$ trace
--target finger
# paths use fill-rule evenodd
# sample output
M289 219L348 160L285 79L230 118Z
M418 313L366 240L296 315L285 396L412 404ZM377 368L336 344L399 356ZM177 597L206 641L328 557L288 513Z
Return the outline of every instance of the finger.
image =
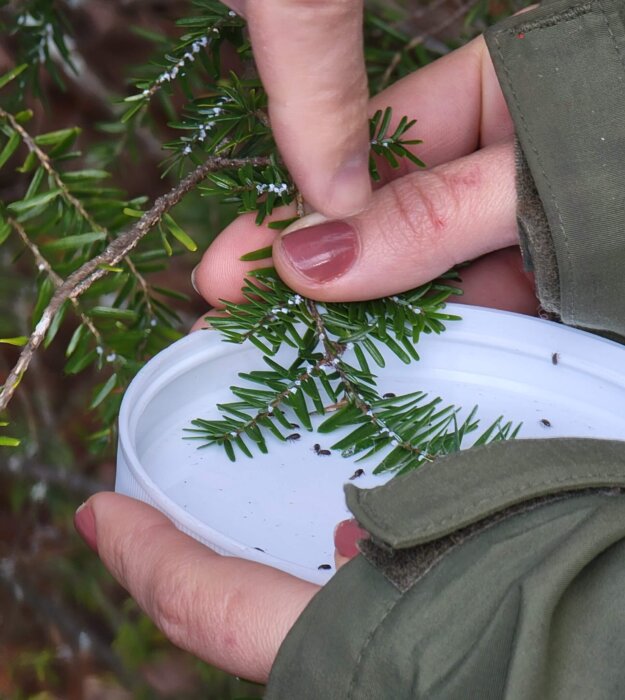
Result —
M257 66L269 99L270 120L277 143L288 168L309 204L316 210L331 216L345 216L364 209L370 198L368 163L369 140L367 118L368 89L363 57L362 34L363 0L263 0L246 3L245 9Z
M349 301L376 298L400 292L429 281L460 263L516 243L514 152L512 142L488 147L469 156L425 172L414 173L394 181L375 193L372 206L360 215L339 221L322 220L316 215L306 217L284 231L273 247L274 263L286 284L308 297L326 301Z
M458 158L514 134L514 127L483 37L480 36L458 49L409 75L388 88L371 100L369 114L391 105L393 112L389 134L393 131L403 115L416 119L416 123L405 135L405 139L418 138L424 143L409 147L429 168ZM381 174L386 181L416 170L417 166L403 158L399 171L382 166Z
M459 287L464 292L462 296L454 298L454 302L492 308L535 316L539 314L540 304L536 296L534 277L532 273L526 271L518 246L514 246L482 256L462 270L460 282L449 281L450 285ZM210 315L224 315L213 309L196 320L189 332L204 329L213 329L210 323Z
M425 143L412 149L431 167L450 161L473 152L476 147L499 141L502 137L513 133L513 126L489 56L482 38L478 38L464 47L436 61L400 81L372 100L369 113L390 105L393 109L392 130L403 114L419 118L417 123L406 136L422 138ZM197 270L198 288L209 303L218 304L220 298L238 302L244 300L240 291L245 275L254 265L239 262L240 255L249 250L251 242L260 239L268 241L276 236L264 226L257 228L251 215L245 215L226 228L210 247ZM401 167L396 171L381 163L379 167L383 182L417 170L415 165L403 158ZM280 219L292 215L277 210L275 216Z
M239 259L247 253L272 245L276 235L275 231L267 227L273 219L285 219L293 216L293 209L289 207L277 209L260 227L255 224L255 215L251 213L240 216L219 236L214 240L193 272L193 283L196 290L210 305L219 308L223 307L223 301L240 302L244 300L241 289L246 274L250 271L270 262L256 261L244 262Z
M214 326L211 323L211 317L222 317L227 316L227 313L216 309L209 309L205 314L201 316L196 320L192 326L189 331L190 333L199 330L215 330Z
M107 568L174 644L227 671L256 681L265 682L279 647L288 631L317 590L316 586L266 566L232 557L221 557L176 529L166 517L146 504L117 494L101 493L91 498L84 507L91 510L99 555Z
M518 245L488 254L471 263L468 267L460 270L461 282L452 284L463 290L463 296L453 298L453 302L481 306L530 315L537 315L539 311L539 302L536 296L534 279L533 275L525 270Z
M337 570L355 556L359 554L358 542L369 537L369 533L358 525L357 521L354 518L342 521L336 526L334 532L335 554L335 562Z

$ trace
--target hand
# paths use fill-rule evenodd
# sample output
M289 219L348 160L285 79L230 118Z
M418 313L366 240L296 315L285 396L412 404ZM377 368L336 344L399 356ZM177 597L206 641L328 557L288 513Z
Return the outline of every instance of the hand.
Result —
M368 168L369 139L366 112L368 93L362 46L363 0L224 0L225 4L247 19L255 60L269 99L269 115L274 135L284 161L306 200L315 210L334 217L348 216L364 209L369 202L371 190Z
M463 273L467 301L531 312L537 307L531 284L521 269L516 243L513 128L482 39L477 40L395 85L370 102L370 112L390 104L396 116L414 115L420 119L413 133L425 141L418 154L433 168L423 173L405 165L401 172L384 171L385 185L375 192L369 210L346 219L347 226L294 232L278 238L267 226L256 228L252 216L243 216L226 229L206 253L196 273L196 285L207 301L219 308L219 298L241 301L240 289L245 272L256 265L238 262L240 254L274 243L274 261L286 282L309 296L329 300L363 299L399 292L424 282L464 260L487 255ZM77 529L99 554L106 566L173 642L229 672L264 683L282 640L318 588L284 573L241 559L221 557L175 529L165 517L145 504L115 494L97 494L76 514ZM343 563L341 539L358 540L352 528L337 529L338 564ZM321 210L313 197L309 186L305 196ZM290 214L281 210L273 218L284 218ZM321 256L313 249L325 246Z
M245 273L258 263L243 263L238 260L243 253L273 244L273 261L284 281L298 291L313 298L330 301L367 299L402 292L432 279L460 262L480 258L476 263L462 272L465 302L536 314L537 304L531 278L523 272L517 241L513 126L483 39L479 38L397 83L369 102L369 114L390 105L397 120L403 115L419 119L410 134L424 141L415 151L431 168L424 171L405 161L400 171L382 168L383 186L374 192L371 205L366 211L339 221L322 221L316 213L297 222L296 226L309 226L278 236L266 226L256 227L253 215L241 216L223 232L209 248L195 272L195 287L213 307L220 308L220 299L242 301L240 290ZM294 212L282 208L272 218L285 218Z
M100 493L90 498L78 511L75 518L76 528L85 540L99 555L106 567L173 643L229 673L262 683L266 682L279 647L287 633L319 587L272 568L237 558L220 556L181 532L162 514L146 504L118 494Z
M201 659L230 673L257 682L266 683L279 648L286 635L319 587L269 567L233 557L220 556L178 530L163 514L146 504L118 494L100 493L90 498L77 512L75 518L76 529L93 551L97 553L108 570L130 594L170 641ZM337 569L357 553L356 542L367 535L351 520L340 524L335 533Z

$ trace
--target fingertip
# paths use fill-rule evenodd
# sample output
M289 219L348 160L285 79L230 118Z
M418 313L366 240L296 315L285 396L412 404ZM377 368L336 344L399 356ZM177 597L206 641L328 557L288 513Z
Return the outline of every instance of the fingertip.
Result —
M369 533L361 527L354 518L342 521L336 526L334 533L334 541L337 555L343 559L348 560L359 554L358 544L361 540L369 538Z
M370 145L367 112L369 96L363 51L362 20L364 5L363 0L325 0L316 4L306 0L248 2L249 26L257 67L268 94L268 107L272 130L282 157L304 198L314 209L330 217L344 217L365 210L371 195L368 161Z
M92 551L97 554L98 553L97 532L94 513L89 502L83 502L76 511L73 520L75 529Z
M271 245L276 233L265 226L257 226L254 219L254 214L249 213L241 216L223 230L221 234L214 240L204 254L193 275L194 288L212 307L223 308L223 299L236 303L245 301L241 291L246 273L260 266L259 261L244 262L239 259L247 253Z
M304 178L298 180L304 199L312 210L328 218L338 219L357 215L362 212L370 205L373 190L369 169L369 147L368 143L356 153L345 157L342 162L334 166L320 162L311 167ZM320 145L319 154L324 146Z
M276 236L276 231L267 226L272 222L291 218L295 213L295 205L276 208L260 226L255 223L255 213L247 213L240 216L223 230L214 240L206 251L193 273L193 282L195 290L214 308L223 308L223 299L239 304L245 300L241 290L248 271L270 264L270 259L244 262L240 258L245 254L271 246Z
M105 532L112 528L119 530L134 527L137 523L148 526L158 523L170 523L169 519L160 512L151 506L134 498L118 493L105 491L93 495L80 508L87 507L93 512L98 532Z

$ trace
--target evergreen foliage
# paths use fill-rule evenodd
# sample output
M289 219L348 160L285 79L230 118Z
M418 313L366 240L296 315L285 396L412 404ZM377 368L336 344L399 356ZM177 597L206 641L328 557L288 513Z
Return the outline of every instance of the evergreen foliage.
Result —
M266 385L264 389L233 389L240 401L222 406L224 421L195 421L195 428L208 444L220 443L233 458L235 446L250 456L247 440L265 451L264 428L281 440L288 422L281 407L289 406L307 427L311 409L323 414L325 400L347 402L319 428L325 430L352 422L360 427L335 446L342 454L378 451L393 446L378 468L402 471L460 446L462 436L476 429L475 411L459 426L455 407L438 408L440 401L412 396L390 402L377 395L369 363L384 364L376 343L382 343L407 363L419 358L415 347L421 333L442 332L445 300L457 291L440 281L382 301L346 304L319 304L292 294L272 273L259 271L245 286L246 306L227 304L228 318L212 320L230 342L250 341L262 350L271 370L247 374L245 379ZM279 156L267 118L265 93L255 74L242 18L215 0L195 0L196 15L179 20L182 35L162 50L162 56L135 81L136 93L125 98L126 110L121 118L130 128L148 117L151 100L158 98L172 117L170 126L182 135L164 146L170 153L162 166L180 177L191 167L219 158L225 165L209 170L199 191L237 206L237 212L256 211L259 224L278 206L296 201L302 210L301 197ZM86 167L74 145L79 131L71 128L33 136L27 131L30 111L9 112L0 107L0 131L5 138L0 155L0 167L10 161L22 145L27 155L17 170L30 178L23 197L0 207L0 242L16 235L31 254L38 271L38 292L33 315L35 329L64 278L80 271L85 262L107 251L107 245L145 215L146 198L127 199L119 189L107 185L107 171ZM44 346L51 344L70 307L80 320L66 348L66 373L78 373L92 365L108 371L95 391L89 408L98 408L106 426L91 437L104 445L109 439L123 388L147 358L178 337L177 318L165 299L181 297L175 290L152 286L144 275L159 268L167 257L181 249L196 250L196 244L166 209L153 223L160 235L115 265L104 265L106 276L65 299L46 328ZM397 168L404 157L423 168L424 164L410 149L421 141L405 136L416 122L404 116L391 133L392 111L378 110L370 124L372 178L379 179L379 162ZM36 4L16 20L26 31L24 54L47 64L53 47L72 64L58 17ZM246 79L221 73L221 48L227 43L235 47ZM17 80L21 95L33 78L31 64L24 63L2 79L3 85ZM367 14L367 27L394 40L403 39L378 14ZM294 346L298 354L290 368L279 368L271 358L284 343ZM501 439L513 435L511 424L498 421L478 440ZM375 80L377 63L385 59L384 52L370 55L370 76ZM171 98L178 90L187 100L178 117ZM245 259L262 259L269 251L252 251ZM15 336L3 342L26 343L27 338ZM16 438L4 436L3 445L18 443Z
M212 325L220 331L226 341L239 344L249 341L262 352L267 369L239 373L247 385L230 387L237 401L219 405L222 420L195 419L187 431L206 446L221 445L233 462L238 450L247 457L254 457L250 447L268 453L267 436L271 435L283 442L293 437L294 417L305 430L313 430L311 416L330 414L316 429L322 434L341 428L356 426L348 435L331 446L344 457L359 456L366 459L380 452L385 455L373 472L393 471L400 474L466 446L463 439L478 428L477 407L459 424L459 408L442 405L442 398L430 399L423 391L401 396L379 396L371 364L384 368L385 360L378 346L383 345L406 364L419 359L416 347L422 333L441 333L445 322L458 319L444 311L445 302L459 291L441 279L400 295L359 303L321 303L296 294L280 281L272 267L255 271L244 287L245 304L226 303L227 316L210 318ZM474 446L515 437L519 429L500 417L475 440ZM276 362L275 356L286 345L294 350L290 364Z

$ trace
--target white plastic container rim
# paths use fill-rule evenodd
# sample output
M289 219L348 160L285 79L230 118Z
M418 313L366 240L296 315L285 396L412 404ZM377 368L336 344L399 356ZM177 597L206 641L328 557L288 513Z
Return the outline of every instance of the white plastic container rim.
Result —
M391 360L389 368L378 371L380 385L388 374L389 381L402 382L414 376L417 386L407 387L404 392L424 387L432 394L438 393L445 401L449 392L456 393L449 402L469 407L477 403L494 417L501 412L508 418L525 422L521 437L586 436L619 439L625 438L625 348L609 340L555 323L511 313L462 305L448 305L447 311L460 315L463 320L447 322L447 330L439 335L425 335L419 345L420 362L405 366ZM181 339L149 361L133 380L123 399L119 419L119 442L116 490L150 504L168 516L177 527L220 554L239 556L273 566L305 579L323 584L333 571L320 571L312 564L258 549L201 520L167 495L151 476L149 464L143 464L138 445L145 437L138 433L147 411L160 412L165 417L178 400L183 407L185 396L176 397L176 383L192 382L194 373L216 361L230 363L233 372L262 366L260 351L222 342L217 332L200 331ZM310 450L302 449L293 467L293 479L298 480L299 469L318 467ZM331 540L332 526L349 514L334 506L327 515L327 531L323 537ZM347 465L331 488L338 493L336 503L342 500L341 487L354 467ZM549 415L550 430L547 434L539 417ZM365 479L365 487L380 482ZM271 490L267 489L266 498L271 498ZM331 552L329 541L324 552Z

